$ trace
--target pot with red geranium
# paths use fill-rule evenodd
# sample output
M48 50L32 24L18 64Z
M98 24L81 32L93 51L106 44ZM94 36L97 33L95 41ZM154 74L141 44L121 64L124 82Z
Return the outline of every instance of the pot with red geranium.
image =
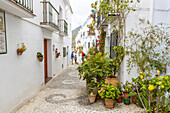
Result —
M104 98L105 106L107 108L113 108L115 104L115 100L119 98L120 91L119 90L117 87L113 87L113 85L112 84L108 84L106 85L102 85L102 86L99 90L98 92L102 99Z
M57 47L55 53L56 51L56 57L57 59L60 55L60 51L59 53Z
M116 83L117 85L116 86L119 90L120 91L119 98L118 97L117 102L121 103L122 101L122 85L120 83Z
M90 103L94 103L95 102L98 91L99 90L95 87L93 90L89 89L88 88L87 94L88 92L88 98Z
M123 96L124 104L129 105L130 103L130 96L128 96L132 90L132 86L127 80L125 84L123 84L124 92L123 90L124 98Z

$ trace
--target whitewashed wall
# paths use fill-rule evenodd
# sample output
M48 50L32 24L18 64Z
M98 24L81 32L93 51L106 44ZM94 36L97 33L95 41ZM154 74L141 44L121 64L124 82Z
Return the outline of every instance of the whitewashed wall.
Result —
M0 113L8 113L38 91L44 83L44 62L39 62L36 56L37 52L41 52L44 53L44 39L48 39L47 43L48 53L48 77L52 77L59 74L63 69L67 68L67 65L71 64L70 56L71 54L71 39L72 41L71 34L71 16L72 12L68 8L66 13L66 8L63 0L58 1L50 0L59 12L59 4L63 9L63 17L65 20L65 15L67 15L68 31L68 36L60 36L58 32L53 32L40 26L40 22L42 22L42 14L43 16L42 4L39 2L42 0L34 0L34 13L36 17L28 19L29 18L21 18L6 12L6 22L7 44L7 54L0 55L0 77L1 75L0 84ZM20 56L18 56L16 51L17 49L17 44L22 43L23 41L27 48L27 50ZM57 47L61 53L60 57L56 59L55 56L55 51L53 51L53 46L54 44L56 49ZM63 58L63 47L66 47L69 46L69 50L68 57ZM64 67L62 69L62 63Z

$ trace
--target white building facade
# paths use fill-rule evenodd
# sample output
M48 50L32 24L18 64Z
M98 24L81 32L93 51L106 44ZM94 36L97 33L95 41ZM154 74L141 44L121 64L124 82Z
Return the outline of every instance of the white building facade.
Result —
M71 24L71 20L72 10L70 5L69 0L7 0L0 0L0 63L0 77L1 75L0 83L0 113L7 113L13 110L28 98L34 94L51 78L57 75L71 63L71 48L72 43ZM17 44L24 43L27 49L22 55L17 55ZM37 52L41 52L44 56L43 62L39 62L37 58ZM61 53L57 59L55 51L57 47L59 53Z
M132 11L129 13L126 19L126 23L125 27L126 31L126 34L133 29L135 29L135 30L139 28L139 25L145 26L148 20L150 21L152 25L155 25L159 23L165 23L170 24L170 0L140 0L140 3L137 4L137 11L134 12ZM112 26L110 22L105 22L103 21L105 20L100 18L101 25L98 27L101 27L97 29L101 30L102 29L106 32L105 47L105 52L109 52L111 53L113 47L118 45L120 46L124 46L124 44L123 40L119 42L119 41L116 34L111 26ZM125 55L124 60L122 63L120 72L118 73L120 82L131 81L132 76L133 77L135 78L138 76L136 67L135 69L134 67L129 75L127 71L127 61L125 61L129 58L126 56ZM170 75L170 67L167 68L167 72L166 74ZM105 26L102 26L102 24L105 24ZM111 54L110 54L111 56L113 55Z
M83 46L83 51L86 55L87 53L89 49L89 48L93 47L94 44L96 47L97 40L99 40L98 37L98 33L97 29L95 29L95 33L94 34L90 34L89 31L89 27L88 29L87 24L90 24L92 21L92 19L88 19L91 21L89 21L82 27L81 28L77 35L76 40L75 38L76 43L75 41L76 47L76 48L81 46L82 48Z

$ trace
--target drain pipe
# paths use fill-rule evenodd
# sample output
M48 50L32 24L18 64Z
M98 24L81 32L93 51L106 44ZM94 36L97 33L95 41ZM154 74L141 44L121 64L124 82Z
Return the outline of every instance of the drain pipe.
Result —
M155 0L151 0L150 7L150 16L149 20L152 25L154 24L154 16L155 4Z

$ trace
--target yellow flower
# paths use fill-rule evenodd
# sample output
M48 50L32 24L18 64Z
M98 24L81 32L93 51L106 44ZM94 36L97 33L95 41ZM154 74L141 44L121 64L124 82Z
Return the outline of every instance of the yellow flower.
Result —
M141 70L140 73L141 74L142 74Z
M158 69L157 72L158 76L160 73L160 71Z
M129 87L132 87L132 85L129 85Z
M148 89L150 90L150 91L154 89L154 86L153 85L149 85Z
M141 75L140 78L143 79L143 75Z
M128 88L126 89L127 91L128 93Z

